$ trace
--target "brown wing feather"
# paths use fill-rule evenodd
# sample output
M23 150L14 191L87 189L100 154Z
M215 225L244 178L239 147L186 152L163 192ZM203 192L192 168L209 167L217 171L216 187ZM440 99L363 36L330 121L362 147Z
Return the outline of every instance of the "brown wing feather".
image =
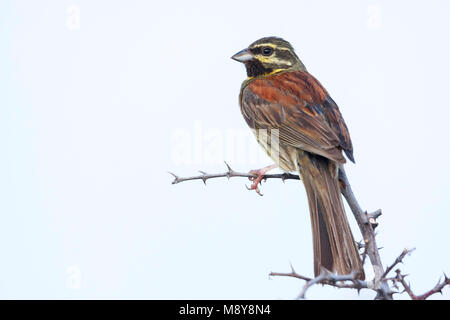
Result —
M253 80L241 91L241 110L249 126L255 129L264 129L275 128L279 129L280 142L307 151L323 156L343 164L345 160L340 150L344 149L349 157L353 162L351 142L347 128L337 106L319 82L309 73L300 71L291 71Z

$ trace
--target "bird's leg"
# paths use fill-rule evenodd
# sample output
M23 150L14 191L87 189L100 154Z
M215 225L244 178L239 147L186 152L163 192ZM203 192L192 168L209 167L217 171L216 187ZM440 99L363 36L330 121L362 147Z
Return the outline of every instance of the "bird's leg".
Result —
M249 179L253 182L251 186L249 187L246 186L248 190L255 190L258 194L262 196L262 194L259 189L258 186L260 184L264 177L267 172L279 166L275 165L277 164L273 164L262 168L261 169L253 170L249 171L249 174L255 175L257 177L249 177Z

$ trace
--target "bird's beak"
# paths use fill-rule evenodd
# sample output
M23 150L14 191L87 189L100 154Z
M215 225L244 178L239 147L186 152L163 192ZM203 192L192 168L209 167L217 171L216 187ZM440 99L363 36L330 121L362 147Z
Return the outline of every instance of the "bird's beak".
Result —
M252 59L253 59L253 55L250 53L248 49L245 49L241 51L232 56L231 58L239 62L241 62L243 63Z

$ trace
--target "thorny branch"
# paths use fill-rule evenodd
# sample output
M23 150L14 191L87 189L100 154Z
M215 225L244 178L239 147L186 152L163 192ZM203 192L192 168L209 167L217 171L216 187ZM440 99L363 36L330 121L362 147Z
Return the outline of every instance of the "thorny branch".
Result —
M365 288L369 288L368 282L357 279L358 274L354 273L347 275L339 275L331 273L327 270L323 268L320 275L315 278L311 278L303 276L295 272L295 271L291 265L291 272L287 273L271 272L268 276L276 276L293 277L305 281L305 284L302 290L298 296L298 299L304 299L306 292L309 288L315 284L320 284L327 285L339 288L351 288L359 290Z
M256 175L248 173L244 173L235 171L225 162L225 164L227 167L227 171L223 173L209 174L203 171L198 171L202 174L198 175L189 177L180 177L175 174L171 172L167 172L174 177L172 184L177 184L185 181L198 180L202 180L205 185L206 181L213 178L218 178L225 177L229 179L233 177L237 177L256 178ZM288 173L284 173L280 174L265 174L263 180L270 179L281 179L282 181L287 180L300 180L300 176Z
M356 289L358 292L362 289L369 289L374 290L378 293L377 298L379 299L383 299L379 292L380 289L376 289L373 285L373 281L364 281L357 279L357 274L339 275L330 273L328 270L323 269L320 275L315 278L311 278L298 274L291 265L291 273L270 272L269 276L291 277L306 281L298 297L300 299L304 299L307 290L315 284L319 284L331 286L338 288ZM396 270L396 277L387 277L393 267L402 262L403 258L411 253L415 249L404 249L400 255L395 260L386 270L383 276L382 280L386 282L391 282L392 286L396 291L389 289L389 296L392 300L392 295L406 292L412 300L424 300L436 293L442 293L443 288L447 285L450 285L450 279L444 273L444 279L441 283L440 279L437 284L430 290L421 295L415 295L412 291L410 284L404 280L407 275L403 275L399 269ZM398 282L403 286L403 291L398 291L399 289Z
M444 273L444 280L437 283L435 287L421 295L415 295L412 291L410 285L405 280L406 275L403 275L399 269L395 270L397 276L393 277L387 277L395 266L403 262L404 257L410 254L414 249L404 249L391 265L389 265L385 271L379 254L379 249L376 243L374 230L378 225L377 218L383 213L380 209L370 213L363 211L356 199L343 167L341 166L339 172L339 179L341 182L341 192L348 204L357 222L362 235L364 242L358 244L358 248L364 248L362 255L363 266L367 256L368 256L373 268L375 277L370 281L363 281L356 278L358 274L339 275L331 273L327 270L323 269L320 275L314 278L307 277L299 274L291 267L291 273L270 272L269 276L293 277L305 281L305 283L298 297L300 299L305 298L306 291L312 286L316 284L320 284L327 285L339 288L348 288L355 289L359 292L362 289L369 289L374 290L377 294L375 299L392 300L393 294L405 292L414 300L423 300L436 293L442 293L442 290L445 286L450 285L450 280ZM234 171L225 161L227 167L227 171L223 173L211 174L201 171L199 175L187 177L179 177L173 173L169 172L174 178L171 184L176 184L187 181L196 180L202 180L205 185L208 179L227 177L229 179L233 177L237 177L256 178L253 174ZM263 179L300 180L298 175L287 173L280 174L266 174ZM404 291L398 292L399 288L398 284L402 285ZM388 282L391 282L392 287L398 291L391 290Z
M355 197L343 166L341 166L339 172L339 179L342 183L341 192L349 205L357 222L364 240L366 252L371 262L374 271L375 277L373 280L373 287L377 292L376 299L391 300L392 296L391 290L382 276L384 273L383 267L376 242L375 238L374 227L371 221L376 222L376 217L381 216L381 210L377 210L376 212L369 215L367 212L362 210Z
M386 278L386 277L389 273L397 264L402 263L403 263L403 259L406 255L410 255L415 249L415 248L409 250L405 248L402 252L391 265L387 267L385 272L383 273L382 278Z
M406 283L405 279L406 275L402 275L399 269L397 269L396 272L396 276L393 280L394 282L397 281L401 283L404 288L404 291L409 295L412 300L424 300L428 298L430 296L436 293L441 293L442 295L442 290L446 285L450 285L450 280L444 273L444 279L441 283L440 278L437 284L430 290L421 295L415 295L412 291L409 283Z

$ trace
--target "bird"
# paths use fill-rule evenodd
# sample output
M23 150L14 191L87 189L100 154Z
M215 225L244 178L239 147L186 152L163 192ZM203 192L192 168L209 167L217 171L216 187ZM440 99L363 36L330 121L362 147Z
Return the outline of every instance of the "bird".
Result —
M362 261L345 212L340 190L341 185L338 176L339 169L346 161L345 156L354 163L353 148L347 126L336 103L318 80L309 73L289 42L279 37L264 37L252 43L246 48L235 54L231 58L245 65L247 77L242 83L239 96L240 110L247 124L253 132L258 142L275 164L258 170L249 171L255 176L251 188L259 192L258 185L269 170L278 167L285 172L298 172L305 187L309 207L312 232L314 263L314 273L317 278L324 270L337 274L355 274L358 279L365 279Z

